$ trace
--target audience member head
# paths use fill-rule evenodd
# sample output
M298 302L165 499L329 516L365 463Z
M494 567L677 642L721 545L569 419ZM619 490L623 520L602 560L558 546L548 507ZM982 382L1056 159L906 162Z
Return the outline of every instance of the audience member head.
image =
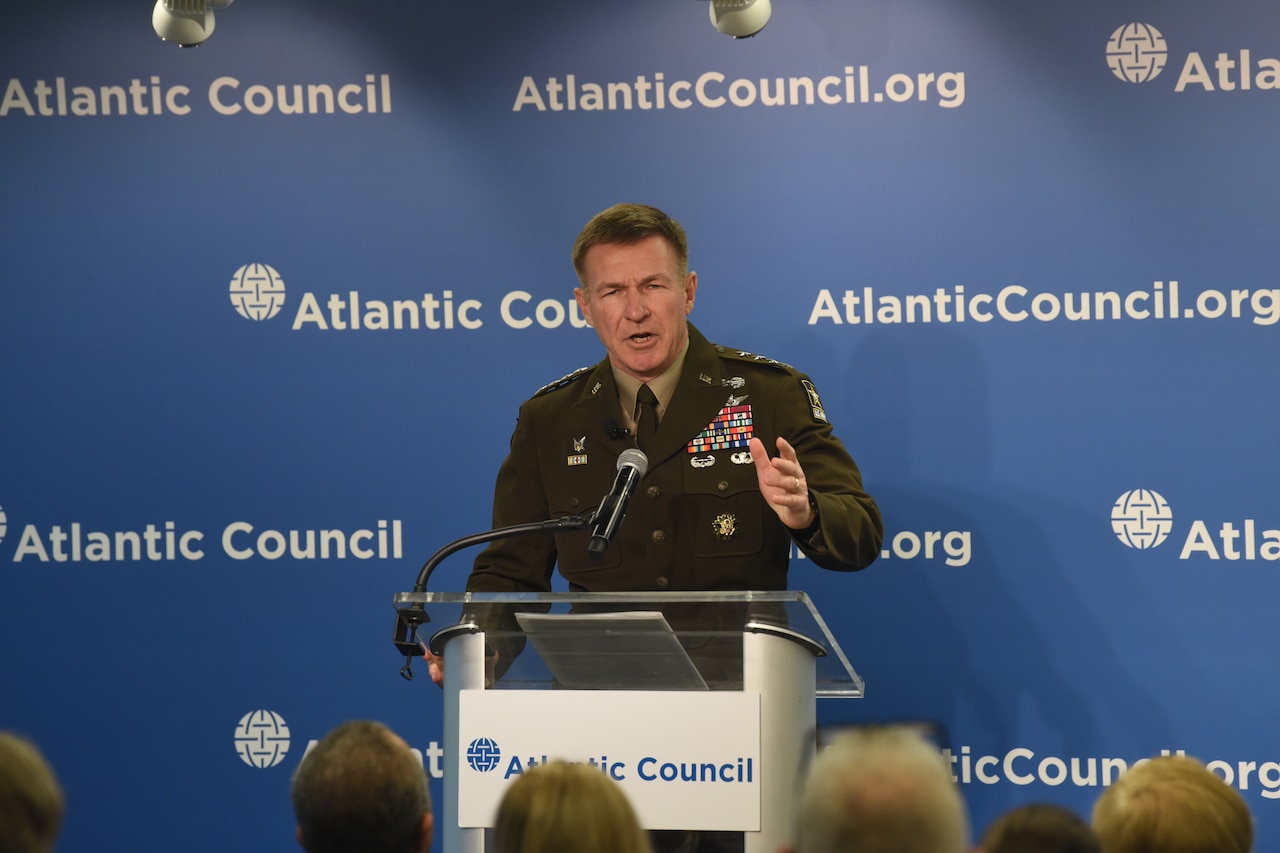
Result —
M500 804L492 836L495 853L647 853L651 850L647 834L640 826L633 808L620 787L600 770L588 765L554 761L528 769L509 786Z
M296 818L298 843L309 853L425 853L431 846L433 827L432 809L425 772L420 760L402 739L381 723L359 720L340 724L305 755L293 778L291 794Z
M52 850L59 832L64 808L63 794L53 770L35 745L25 738L6 732L0 732L0 853L45 853Z
M841 736L819 752L805 783L798 806L794 853L962 853L969 847L969 827L965 803L938 750L911 728L896 726L857 729Z
M982 853L1101 853L1101 847L1089 824L1073 811L1057 804L1033 803L1014 808L1001 816L989 826L979 846Z
M1254 835L1252 819L1243 797L1198 760L1187 756L1172 755L1157 757L1135 764L1100 795L1093 808L1092 825L1106 853L1251 853Z

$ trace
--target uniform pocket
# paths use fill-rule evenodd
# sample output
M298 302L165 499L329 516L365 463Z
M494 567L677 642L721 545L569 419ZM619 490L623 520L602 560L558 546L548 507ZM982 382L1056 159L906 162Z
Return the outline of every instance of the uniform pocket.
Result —
M706 558L742 556L759 553L763 547L762 512L765 508L759 490L754 466L750 464L734 465L729 453L694 455L685 474L685 496L680 517L689 519L691 548L695 557ZM715 459L714 463L707 464L707 459Z

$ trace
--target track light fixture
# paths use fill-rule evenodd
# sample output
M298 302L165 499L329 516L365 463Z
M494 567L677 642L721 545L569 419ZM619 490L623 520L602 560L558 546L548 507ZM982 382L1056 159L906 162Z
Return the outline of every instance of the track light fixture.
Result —
M710 19L717 30L736 39L751 37L760 32L767 23L771 14L771 0L710 0Z
M152 22L154 30L162 40L175 43L182 47L192 47L203 43L212 33L215 27L214 9L227 7L234 0L157 0L153 10Z

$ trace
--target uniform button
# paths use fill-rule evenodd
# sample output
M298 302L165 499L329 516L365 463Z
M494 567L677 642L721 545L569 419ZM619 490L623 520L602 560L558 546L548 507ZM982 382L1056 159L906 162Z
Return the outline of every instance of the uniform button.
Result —
M656 543L662 543L665 539L665 532L661 530L654 530L651 535L652 541Z
M655 581L655 585L660 589L665 589L669 587L670 582L668 578L664 576L659 576Z
M575 509L580 505L580 501L577 497L570 499L570 506Z
M653 499L657 498L661 493L661 488L655 485L651 485L647 488L646 492L649 498Z
M721 480L717 485L717 489L722 492L727 490L729 485L727 481Z

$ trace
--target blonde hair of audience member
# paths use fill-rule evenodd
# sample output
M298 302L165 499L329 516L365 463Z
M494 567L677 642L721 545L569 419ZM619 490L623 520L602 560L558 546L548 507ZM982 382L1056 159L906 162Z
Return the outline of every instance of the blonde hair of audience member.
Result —
M0 732L0 853L43 853L52 850L60 830L64 807L63 793L52 768L34 743L20 736L7 732Z
M991 824L982 838L979 847L982 853L1101 853L1101 847L1090 825L1076 813L1063 806L1047 803L1033 803L1014 808L1006 812Z
M527 770L509 786L500 804L493 830L494 853L651 853L647 833L641 828L634 810L622 789L601 771L588 765L553 761Z
M963 853L969 848L969 823L965 803L939 751L916 732L906 727L887 726L852 731L838 738L819 753L806 780L797 809L795 844L782 850L797 853Z
M1251 853L1254 840L1253 822L1247 805L1241 795L1198 760L1189 756L1171 755L1157 757L1135 764L1099 796L1092 813L1092 824L1105 853Z

